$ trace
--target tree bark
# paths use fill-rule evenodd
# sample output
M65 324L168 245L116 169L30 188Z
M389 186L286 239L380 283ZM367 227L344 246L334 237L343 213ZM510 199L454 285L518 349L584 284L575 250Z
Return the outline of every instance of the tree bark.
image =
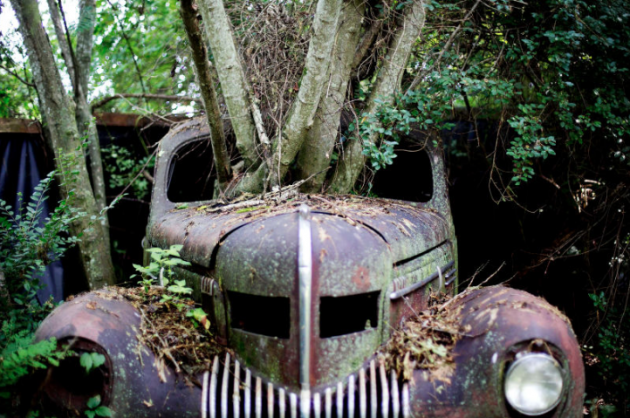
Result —
M95 17L89 15L95 12L94 0L82 0L80 4L80 18L77 30L77 54L75 54L69 41L69 35L66 31L66 26L59 12L57 0L48 0L49 7L58 42L61 48L63 57L73 86L76 106L75 119L81 141L87 141L90 158L90 170L92 182L92 188L98 211L102 212L107 207L105 184L98 132L87 99L87 80L92 50L92 41L95 22ZM109 248L109 225L105 212L100 220L105 232L104 237L105 243ZM82 63L87 63L87 68L83 67ZM81 54L78 54L80 44ZM88 11L92 7L92 12ZM84 10L86 6L88 10Z
M63 59L66 65L68 74L73 85L75 84L76 76L72 56L70 49L71 47L67 40L66 35L57 2L57 0L47 0L49 11L61 53Z
M280 183L304 142L308 129L314 124L314 117L319 105L330 63L336 36L337 27L342 4L342 0L319 0L317 6L313 24L313 30L305 63L304 73L297 96L294 101L274 154L274 167L271 168L276 184Z
M71 224L71 233L82 238L79 244L82 266L91 289L95 289L114 283L114 272L110 255L110 249L105 244L103 228L100 223L94 221L99 215L90 184L74 115L73 102L65 93L48 38L44 30L36 0L10 0L20 24L19 29L24 40L40 99L41 113L46 115L51 140L58 164L63 159L71 164L70 170L61 170L59 176L62 193L72 199L72 206L86 214Z
M79 19L77 27L76 42L77 77L78 83L87 100L88 94L88 83L90 71L93 43L93 37L96 20L96 9L95 0L80 0L79 5Z
M324 92L312 128L308 130L307 137L302 146L298 157L299 177L305 179L315 174L315 176L302 185L302 190L306 192L321 192L326 175L325 170L329 166L332 152L338 135L341 115L344 105L356 50L360 37L361 21L365 11L365 3L361 0L354 0L346 3L343 9L335 49L330 67L330 79L324 86Z
M408 9L402 23L392 41L390 45L367 104L365 114L374 114L379 106L393 103L395 93L399 91L403 73L415 40L419 36L425 20L425 10L423 0L415 0ZM340 162L332 184L332 190L341 193L346 193L352 189L366 161L366 157L363 153L363 145L360 139L354 139L344 150L344 157ZM375 143L379 140L377 134L373 134L368 139L371 143Z
M256 166L260 160L256 149L254 121L250 112L250 99L247 95L247 83L235 44L231 26L222 0L201 0L200 9L204 24L207 43L209 44L215 61L223 94L236 138L236 146L244 161L246 168Z
M182 17L191 48L197 76L206 111L207 119L210 127L212 148L219 186L223 192L225 186L232 176L229 156L225 139L223 125L221 119L221 114L210 70L207 52L203 42L200 28L196 16L196 12L193 6L193 0L180 0L180 13Z

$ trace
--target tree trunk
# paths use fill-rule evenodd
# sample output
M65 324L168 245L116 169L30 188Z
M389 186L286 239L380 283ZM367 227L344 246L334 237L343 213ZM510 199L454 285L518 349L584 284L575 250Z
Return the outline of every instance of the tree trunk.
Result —
M222 191L232 176L231 171L230 161L227 149L221 115L213 81L211 75L207 53L196 16L196 12L193 6L193 0L180 0L180 13L182 17L191 48L197 76L206 111L206 114L210 129L212 148L219 186Z
M45 114L58 167L62 193L72 199L72 206L86 214L71 225L71 233L81 238L79 243L82 265L91 289L95 289L114 283L114 273L110 255L110 249L105 244L103 229L99 222L93 221L100 216L91 189L73 110L73 102L65 93L48 38L44 30L36 0L10 0L20 24L19 28L25 44L41 103L41 113ZM68 168L62 167L69 164Z
M420 33L425 21L425 10L423 0L416 0L408 8L403 21L390 45L367 104L365 114L374 114L379 106L393 103L395 93L399 90L403 73L414 43ZM352 189L367 159L363 153L363 145L360 139L354 139L344 150L344 154L332 183L332 190L341 193L346 193ZM376 143L379 139L376 134L372 134L368 139L372 143Z
M250 110L250 100L247 96L247 83L235 44L231 26L224 8L223 0L201 0L200 9L205 28L206 39L211 49L218 72L223 94L236 138L237 148L245 163L246 169L256 166L260 161L259 157L256 151L255 134L255 126Z
M275 179L279 184L302 146L308 130L314 124L314 117L319 105L328 72L336 36L337 27L342 4L342 0L319 0L317 6L313 24L313 30L305 63L304 73L297 96L294 101L282 133L282 137L278 139L278 145L275 151L274 166L271 170Z
M356 48L360 38L361 23L365 10L365 3L361 0L354 0L346 3L343 9L335 49L330 67L330 79L324 86L324 92L312 128L308 131L307 138L303 144L298 157L299 177L303 179L316 175L303 185L302 191L314 193L321 191L326 175L325 170L329 166L332 152L338 135L341 116L345 101Z
M99 214L107 207L105 184L100 146L97 128L87 100L87 82L92 50L92 41L95 22L95 7L94 0L82 0L80 4L80 13L79 24L77 28L77 53L75 54L69 39L69 35L66 31L66 26L62 19L57 6L57 0L48 0L49 8L58 41L73 87L76 106L76 123L81 141L87 141L90 158L90 171L94 196ZM103 213L100 221L105 231L104 237L105 245L109 248L110 243L109 236L109 226L106 213Z

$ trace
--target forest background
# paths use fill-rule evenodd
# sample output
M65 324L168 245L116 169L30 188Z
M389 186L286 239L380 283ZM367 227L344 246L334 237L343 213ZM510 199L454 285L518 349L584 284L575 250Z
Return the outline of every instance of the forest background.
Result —
M630 61L630 7L622 0L524 2L503 0L425 2L417 35L405 44L410 48L397 85L387 96L376 96L378 79L407 14L419 4L415 1L360 2L363 12L355 30L360 36L353 51L347 89L336 106L350 115L332 130L333 141L323 166L334 166L348 155L350 144L360 144L366 165L346 190L369 195L375 176L405 154L404 137L413 126L442 141L448 163L452 204L459 240L462 283L470 276L477 282L496 272L491 282L505 281L545 297L569 314L583 346L588 375L587 408L598 414L628 414L630 386L630 334L628 249L630 233L625 217L629 202L630 110L626 83ZM133 0L62 2L67 27L55 29L46 4L39 2L58 68L66 68L68 62L55 31L77 48L84 23L76 12L92 4L93 48L84 80L74 79L67 70L61 72L63 86L69 93L82 84L85 103L93 110L164 116L175 114L190 116L203 113L202 92L180 7L192 2ZM279 132L288 118L287 111L302 88L316 2L256 1L224 2L254 101L261 116L259 132ZM43 119L24 43L7 4L0 3L0 117ZM151 163L151 153L138 155L114 148L104 150L105 172L101 210L135 178L133 199L148 199L149 179L138 174ZM230 124L217 65L206 68L218 100L230 162L228 173L247 157L239 147L239 133ZM59 231L69 231L79 215L61 204ZM335 184L333 169L317 177L321 179L307 191L319 191ZM299 156L280 178L287 182L301 178ZM458 126L469 126L467 139L455 134ZM58 244L61 249L73 244L74 233ZM58 169L76 162L58 159ZM216 60L209 48L210 62Z

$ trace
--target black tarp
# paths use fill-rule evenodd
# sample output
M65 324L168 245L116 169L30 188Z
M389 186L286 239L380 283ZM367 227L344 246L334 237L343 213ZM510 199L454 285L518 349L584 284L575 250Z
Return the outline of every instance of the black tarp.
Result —
M43 142L39 135L31 134L1 133L0 138L0 198L13 207L17 215L20 204L19 195L22 195L22 205L26 206L35 188L51 169L46 158ZM43 275L40 279L45 286L39 290L37 296L40 304L52 297L57 302L63 300L64 296L63 266L60 259L48 265ZM43 219L50 215L51 208L48 200L43 203L40 225L43 225Z

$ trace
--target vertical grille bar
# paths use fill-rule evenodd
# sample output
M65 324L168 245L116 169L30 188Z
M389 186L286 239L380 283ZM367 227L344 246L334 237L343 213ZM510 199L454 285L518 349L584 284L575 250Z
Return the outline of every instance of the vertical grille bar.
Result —
M290 393L289 396L290 402L291 418L297 418L297 395L294 393Z
M325 418L332 418L332 390L328 387L325 392Z
M279 389L279 408L280 418L285 418L286 411L285 394L285 390L283 389Z
M255 390L255 418L262 418L262 381L260 377L256 377Z
M381 399L381 413L383 418L388 418L389 412L389 402L390 398L389 393L389 388L384 363L380 361L379 370L380 377L382 394Z
M349 418L354 418L355 414L355 376L351 375L349 378L348 387L348 412ZM341 392L343 392L343 387L340 382L339 387Z
M373 359L370 363L370 400L371 418L377 418L378 402L377 393L377 383L375 362Z
M234 380L233 387L233 414L234 418L240 418L240 364L238 360L235 360Z
M316 392L313 396L313 410L315 418L321 418L321 401L320 394Z
M267 388L267 401L268 417L274 418L274 388L272 383L268 383Z
M339 382L337 386L336 400L337 418L343 418L343 383ZM349 417L352 418L353 414L353 413L349 412ZM354 403L349 401L349 405L353 404ZM351 379L353 379L353 376L350 376ZM349 390L349 397L351 392Z
M392 399L392 406L393 418L399 418L400 406L400 402L398 384L398 380L396 374L393 369L391 372L391 377Z
M365 369L361 368L359 372L359 388L360 410L360 418L367 418L367 395L366 380Z
M216 403L217 383L219 367L219 360L217 355L214 358L210 380L209 397L209 412L210 418L216 418Z
M410 405L410 400L409 383L404 383L403 386L403 418L408 418L411 416Z
M244 414L245 418L250 418L251 416L251 371L248 369L246 369L245 391L244 404Z
M229 382L230 362L230 354L226 353L225 363L223 372L223 376L221 390L221 418L228 418L228 386Z
M209 386L209 373L207 370L205 373L204 371L202 382L203 382L202 387L201 413L201 418L207 418L208 412L208 404L207 400L209 391L208 384Z
M336 387L329 387L322 391L314 392L307 391L291 392L270 382L263 382L261 377L253 375L249 368L241 366L239 361L226 354L224 361L214 356L211 370L204 372L200 377L202 388L200 418L240 418L242 413L243 418L396 418L411 418L411 391L409 382L401 383L395 371L387 371L383 362L375 359L355 374L349 375L346 386L343 381L337 383ZM246 375L241 379L243 371Z

